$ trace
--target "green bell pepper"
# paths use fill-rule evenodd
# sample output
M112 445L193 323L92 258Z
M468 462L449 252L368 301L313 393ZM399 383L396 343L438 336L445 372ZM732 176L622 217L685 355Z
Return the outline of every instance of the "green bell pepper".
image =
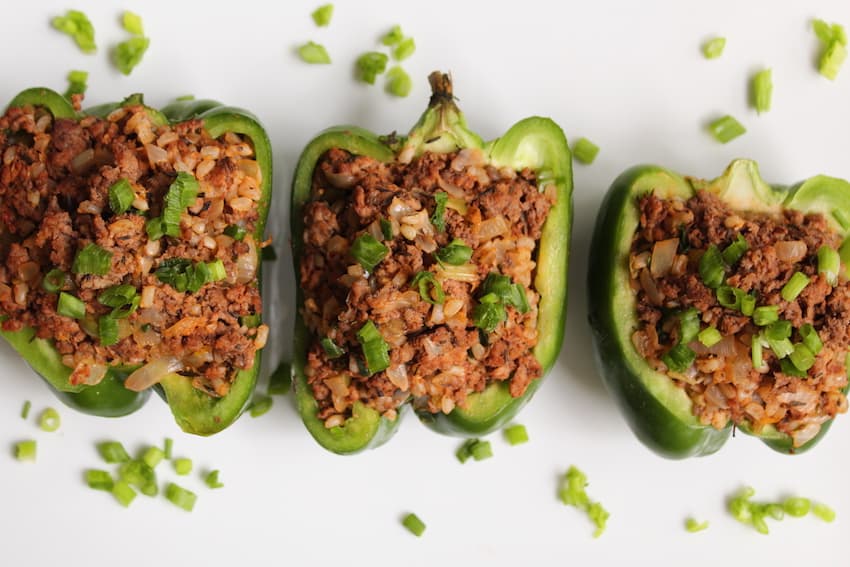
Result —
M661 455L672 459L711 454L718 450L728 439L733 429L731 425L721 430L702 425L693 414L691 400L667 375L656 371L642 358L632 344L631 335L637 326L636 297L630 286L628 260L631 244L639 223L638 197L652 191L660 198L680 197L686 199L703 189L714 193L735 210L776 213L784 209L795 209L805 213L823 213L835 230L845 237L850 233L837 219L850 214L850 183L836 178L817 176L789 187L768 185L761 177L756 162L736 159L718 179L707 181L685 177L663 168L649 165L633 167L619 176L606 194L597 217L590 248L591 267L588 274L588 305L597 367L609 390L616 399L631 429L642 442ZM785 453L800 453L815 445L831 425L831 420L823 425L818 435L800 447L793 447L791 437L769 425L756 435L773 449ZM737 429L753 435L747 424L739 424Z
M539 245L534 286L540 297L538 325L539 339L533 353L546 373L555 363L562 344L567 292L567 269L572 218L572 177L570 152L562 129L550 119L537 117L526 118L513 126L500 138L486 143L468 128L464 117L455 104L449 76L434 72L429 78L433 91L428 108L406 138L383 138L361 128L350 126L332 127L321 133L307 145L299 160L293 181L291 215L291 240L296 274L300 273L304 229L303 208L309 201L314 170L324 153L333 148L340 148L356 155L364 155L383 162L392 162L400 156L418 156L425 152L450 153L463 148L480 148L492 165L520 170L528 167L536 172L539 184L554 184L557 189L556 201L545 223ZM329 428L316 416L318 406L305 377L306 357L310 343L316 339L308 330L299 311L296 315L294 338L293 385L299 412L308 430L323 447L336 453L347 454L378 446L388 440L397 429L401 417L391 420L359 402L354 407L352 416L341 426ZM449 414L432 414L421 410L418 415L423 423L438 432L463 436L480 436L500 428L514 417L539 387L542 380L534 380L522 396L513 399L505 382L493 382L483 392L470 394L466 408L456 408ZM297 293L297 305L302 305L303 298L300 289Z
M26 328L14 332L0 331L3 337L47 383L64 403L85 413L107 417L123 416L136 411L147 401L150 391L134 392L124 388L123 382L136 366L110 366L105 378L95 386L69 384L72 369L63 365L59 354L49 340L34 338L34 329ZM179 426L186 432L207 436L224 429L236 419L249 403L260 368L260 354L258 350L252 370L238 372L228 394L220 398L214 398L192 387L190 378L174 373L167 375L155 388L168 404ZM213 138L228 132L240 133L251 140L262 174L261 199L258 204L258 217L254 235L258 242L263 239L272 186L272 155L269 139L256 117L246 111L207 100L177 101L160 110L145 107L154 124L161 125L195 119L202 120L204 127ZM66 98L47 88L31 88L21 92L10 102L9 107L32 105L47 109L55 118L80 119L88 115L104 117L114 110L123 106L143 104L142 95L133 95L120 102L99 105L78 113Z

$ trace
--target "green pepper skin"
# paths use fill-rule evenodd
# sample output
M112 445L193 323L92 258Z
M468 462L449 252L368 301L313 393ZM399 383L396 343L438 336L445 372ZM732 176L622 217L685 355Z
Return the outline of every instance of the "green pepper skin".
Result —
M61 357L48 340L34 339L34 329L26 328L20 331L0 333L44 380L64 403L84 413L107 417L124 416L138 409L149 399L150 391L133 392L123 387L123 381L137 367L111 367L103 381L94 386L71 385L68 380L72 370L61 363ZM177 423L186 432L201 435L210 435L220 431L236 420L249 403L260 369L260 352L257 352L253 368L249 371L239 371L227 396L213 398L192 387L189 378L176 374L169 374L154 388L168 403ZM153 122L160 125L195 119L203 121L204 127L213 138L228 132L243 134L251 139L262 174L261 200L258 204L259 215L254 236L258 242L263 240L272 187L272 155L269 139L256 117L244 110L224 106L214 101L201 100L176 102L160 110L145 107ZM121 102L99 105L81 112L76 112L66 98L47 88L32 88L21 92L10 102L9 107L30 105L43 107L51 112L55 118L79 119L87 115L102 117L123 106L144 104L141 95L132 95Z
M830 215L836 208L850 213L850 183L821 175L790 187L772 186L763 181L754 162L736 159L718 179L707 181L682 176L661 167L648 165L634 167L626 171L615 180L604 199L598 214L590 246L591 267L588 274L588 306L597 368L635 435L648 447L664 457L677 459L714 453L727 441L732 431L732 426L719 430L702 424L693 416L690 399L669 377L652 369L632 346L631 335L637 324L635 298L629 284L628 255L638 220L637 197L653 190L661 197L691 197L699 188L713 192L736 209L763 212L777 212L787 207L807 213L822 213L832 221L833 228L846 237L847 233ZM831 420L822 426L818 435L800 447L793 447L791 437L768 426L757 436L771 448L786 454L802 453L815 445L827 433ZM736 429L752 435L746 424Z
M572 177L570 153L563 131L551 119L534 117L520 121L500 138L487 143L467 127L465 119L455 105L448 76L435 73L429 78L434 92L428 108L406 138L389 140L357 127L343 126L327 129L309 143L300 157L293 182L291 214L291 240L296 274L300 273L300 262L303 251L303 207L309 201L314 169L323 154L334 147L389 163L401 156L417 156L425 152L449 153L464 148L480 148L493 165L520 169L527 167L537 172L540 183L555 184L557 203L551 210L544 227L537 259L539 268L534 284L541 297L538 322L539 340L534 352L545 373L555 364L563 339L567 286L567 269L572 218ZM362 405L356 406L352 417L342 426L329 429L316 417L317 405L308 385L304 371L310 336L299 311L296 315L294 339L293 387L299 412L307 428L321 446L337 454L349 454L376 447L387 441L397 429L400 419L390 420ZM432 414L426 411L417 411L420 420L435 431L458 436L479 436L492 432L510 421L531 398L541 384L542 379L532 382L523 397L511 398L506 383L493 383L480 393L470 394L466 408L457 408L449 414ZM297 293L297 305L302 305L303 297L300 288Z

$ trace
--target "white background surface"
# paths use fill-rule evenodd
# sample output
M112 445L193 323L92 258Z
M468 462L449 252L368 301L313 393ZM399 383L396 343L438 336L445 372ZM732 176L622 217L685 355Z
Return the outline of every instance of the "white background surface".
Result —
M129 419L109 420L84 416L62 406L5 344L0 349L0 565L456 565L736 565L847 564L846 538L850 521L849 476L850 418L843 416L816 450L796 458L778 455L754 439L739 436L714 456L682 462L664 461L637 443L601 383L592 364L585 301L588 241L597 207L608 185L622 169L640 162L655 162L688 174L713 177L734 157L757 158L767 180L789 183L821 172L850 179L850 61L833 84L817 74L814 62L819 46L808 24L813 16L850 25L850 6L845 2L463 2L337 1L332 27L318 30L309 16L320 0L305 2L24 2L7 8L0 43L0 101L33 84L63 90L68 69L90 70L88 105L115 100L140 90L155 107L187 92L251 109L265 122L275 150L274 234L280 259L268 273L267 295L277 297L267 312L272 331L269 367L289 348L293 276L286 248L289 182L299 152L314 134L331 124L355 123L379 132L407 131L428 101L426 74L435 69L452 70L457 94L472 128L491 139L528 114L552 116L572 140L585 135L602 147L593 166L575 165L575 208L567 333L562 356L545 385L518 419L528 427L532 442L513 448L493 434L494 459L462 466L452 456L459 440L432 434L409 413L394 440L377 450L346 459L325 452L308 435L287 399L276 398L272 412L257 420L247 416L213 439L182 435L158 397ZM200 495L194 513L188 514L162 499L139 497L129 510L83 485L83 469L103 466L93 447L96 441L115 438L134 450L173 436L176 455L192 457L198 469L219 468L226 488L210 492L197 474L180 479L161 464L159 480L176 480ZM417 41L417 53L403 65L416 81L410 97L399 100L352 80L352 64L358 53L377 48L377 38L396 22ZM811 517L773 522L767 538L736 522L725 512L725 497L748 483L766 500L792 493L827 501L839 514L833 525ZM556 500L557 480L574 463L590 476L589 493L612 512L607 532L595 541L587 518ZM126 37L116 20L125 7L141 13L152 47L131 77L123 77L108 64L108 48ZM96 27L99 53L87 57L48 25L50 17L71 7L85 10ZM748 77L763 65L774 68L773 110L760 117L746 105ZM724 147L703 130L707 120L729 112L747 125L749 133ZM308 67L292 55L295 45L310 39L327 45L334 65ZM11 457L11 444L26 437L38 439L38 463L22 465ZM48 404L60 410L64 422L56 434L41 433L32 419ZM715 33L729 38L725 53L719 60L703 60L700 43ZM423 539L414 538L399 525L399 517L413 510L429 525ZM682 526L688 515L712 522L708 531L689 535ZM29 422L17 415L26 398L34 403Z

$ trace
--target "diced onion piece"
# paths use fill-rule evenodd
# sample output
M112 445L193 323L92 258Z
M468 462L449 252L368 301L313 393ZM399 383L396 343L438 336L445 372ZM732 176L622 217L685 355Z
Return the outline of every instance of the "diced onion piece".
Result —
M781 241L776 244L776 248L777 258L781 261L789 263L795 263L801 261L805 256L807 252L807 247L804 241L795 240L793 241Z
M159 147L153 144L147 144L144 146L147 154L148 159L151 164L155 164L164 162L168 161L168 152L162 148Z
M488 219L482 222L479 227L478 234L479 239L483 241L489 240L496 237L501 236L509 232L510 226L506 219L501 215Z
M184 366L181 360L173 356L164 356L151 361L135 371L128 377L124 384L127 389L138 392L146 389L160 382L167 374L181 370Z
M654 243L650 266L651 275L656 279L664 276L670 271L679 243L678 237L665 240Z

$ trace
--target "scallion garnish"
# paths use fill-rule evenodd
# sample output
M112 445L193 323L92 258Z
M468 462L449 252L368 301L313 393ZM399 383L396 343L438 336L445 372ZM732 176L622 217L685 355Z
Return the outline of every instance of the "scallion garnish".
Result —
M47 408L39 415L38 423L41 430L47 432L54 432L60 428L61 420L59 413L53 408Z
M152 469L155 469L158 464L166 457L165 451L157 447L150 446L146 449L142 456L141 460L148 466Z
M113 478L109 472L103 470L91 469L85 470L85 477L87 485L91 488L97 490L112 491L114 484Z
M208 488L212 489L216 489L223 488L224 484L220 482L219 478L220 470L213 470L205 474L204 481Z
M136 491L124 480L120 480L115 482L112 489L112 493L116 500L124 507L129 507L137 495Z
M700 331L700 322L699 313L695 308L691 308L679 313L678 316L680 322L679 343L686 344L691 342L696 339Z
M57 305L57 313L60 315L76 319L82 319L85 315L86 311L84 302L69 293L64 292L60 292Z
M756 300L755 296L746 293L742 290L738 290L740 304L739 308L742 314L746 316L752 316L756 305Z
M165 497L173 504L189 512L193 510L197 497L194 493L173 483L168 483L165 492Z
M751 87L752 105L759 114L769 111L771 106L772 92L773 85L772 80L772 73L771 69L764 69L754 75L752 79Z
M334 8L333 4L326 4L319 7L312 12L311 16L316 26L325 27L330 25L333 14Z
M107 274L110 270L112 259L112 252L108 251L94 243L89 243L77 253L72 266L72 272L81 275L90 274L102 276Z
M252 418L256 418L262 416L270 410L273 404L273 400L270 396L258 395L253 399L251 404L248 409L249 412Z
M792 326L790 321L786 320L778 320L766 326L765 335L768 340L779 340L789 338L792 332Z
M185 172L179 172L169 187L164 199L162 215L148 220L145 224L149 239L154 240L158 239L165 235L175 237L180 236L180 221L183 211L194 203L199 189L199 183L193 175Z
M674 372L681 373L687 370L694 362L696 357L696 353L686 345L682 344L677 344L661 357L661 359L669 369Z
M599 147L587 138L582 137L577 140L573 146L572 151L573 157L582 164L591 165L597 156L599 151Z
M383 218L380 220L380 224L382 235L385 240L393 240L393 235L392 222L388 219Z
M69 99L74 95L79 94L84 94L87 88L88 72L79 70L71 70L67 77L68 83L68 87L64 94L65 97Z
M419 293L422 300L428 303L442 305L445 301L445 294L441 284L432 272L428 271L421 271L416 274L411 282L411 286L418 288Z
M389 367L390 363L389 354L389 346L383 338L375 324L370 319L356 333L357 338L362 347L367 370L370 375L384 370Z
M769 346L778 359L783 359L790 355L794 349L793 345L790 340L786 338L782 339L773 339L766 337Z
M697 337L701 344L709 348L713 346L722 340L722 335L715 327L711 326L700 331Z
M352 244L350 252L353 258L367 271L372 272L377 264L381 262L389 253L389 248L380 242L367 232L357 237Z
M507 315L504 307L495 294L488 294L480 298L479 303L473 308L472 317L474 325L480 329L488 333L492 333L501 322L505 320Z
M158 487L155 473L152 468L142 460L131 460L121 465L119 472L119 476L121 480L129 485L138 488L145 496L154 496L158 494Z
M819 73L831 80L835 79L847 56L847 35L842 25L835 23L829 24L822 20L813 20L813 27L815 34L822 43L823 50L819 60Z
M58 268L54 268L47 272L42 281L42 286L47 292L52 293L58 292L65 286L67 279L65 272Z
M738 262L741 259L748 249L748 241L740 234L738 234L735 241L725 248L722 253L722 258L726 265L731 266Z
M36 461L37 445L36 440L24 440L16 443L14 447L15 457L18 461Z
M790 360L798 370L805 372L814 365L815 359L814 353L803 343L794 344L793 350L789 355Z
M402 525L409 531L417 537L421 537L425 530L426 526L419 517L412 513L408 513L402 520Z
M164 438L164 445L163 450L165 458L170 460L172 458L173 444L173 440L170 438Z
M119 284L107 288L98 295L98 301L103 305L109 307L116 308L131 304L133 299L138 294L135 286L128 284Z
M394 96L403 98L408 96L412 89L412 80L406 71L399 66L394 66L387 72L386 79L386 92Z
M223 230L224 234L232 238L237 241L242 241L247 233L247 231L244 227L237 225L229 225Z
M136 36L144 36L144 31L142 18L138 14L125 10L122 15L122 27L129 33Z
M600 503L591 501L586 491L586 487L588 484L586 475L574 466L570 466L563 480L558 492L561 501L566 505L573 506L586 513L596 527L593 537L599 537L604 531L609 514Z
M345 350L334 342L330 337L325 337L320 340L320 344L322 347L326 355L330 359L337 358L345 354Z
M142 60L150 44L150 39L146 37L141 37L135 36L117 44L113 52L113 61L120 72L125 75L130 75L132 71Z
M466 441L459 447L455 453L457 459L463 464L472 456L471 454L470 447L478 440L471 439Z
M305 62L309 64L331 64L331 59L325 47L310 40L309 42L298 47L297 52L300 58Z
M472 256L472 248L466 245L463 240L455 238L452 242L436 251L434 255L439 263L453 265L457 266L462 265L469 261Z
M753 334L751 340L751 359L754 368L758 370L763 366L763 348L760 335L758 334Z
M803 517L808 514L811 508L811 502L808 498L800 497L787 497L782 503L782 507L787 514L793 517Z
M222 280L226 277L226 272L220 259L208 263L200 262L193 264L190 260L182 258L168 258L160 263L154 274L162 282L170 285L179 292L189 292L194 293L200 290L204 285Z
M64 16L57 16L52 19L51 23L54 28L70 36L84 53L92 53L96 52L95 33L93 26L88 18L83 12L75 10L68 10Z
M707 287L715 289L722 285L725 275L724 265L721 252L716 245L711 244L700 259L698 267L701 279Z
M193 468L193 463L191 459L187 458L178 458L173 460L173 466L175 471L177 475L184 476L190 474Z
M103 315L98 320L98 333L100 345L109 346L116 344L118 341L118 321L110 315Z
M705 42L702 46L702 53L706 59L713 59L721 56L725 47L726 42L726 38L722 37L715 37Z
M415 42L412 37L404 37L393 49L393 56L395 60L402 61L410 57L415 52L416 48Z
M134 192L130 183L126 178L122 178L110 186L108 190L108 199L111 211L117 215L122 214L130 208L135 198Z
M357 79L369 84L375 84L377 76L385 72L389 58L386 54L376 51L372 51L361 54L358 58L355 63Z
M493 454L491 443L489 441L477 440L469 446L469 450L472 457L475 461L482 461L491 458Z
M807 373L803 371L798 368L791 362L789 358L784 358L779 361L780 363L780 368L781 372L789 376L801 378L807 378ZM793 347L792 350L793 353Z
M800 327L799 332L801 338L803 342L813 354L817 355L823 347L823 344L818 333L811 324L805 323Z
M836 250L828 246L824 245L817 251L818 265L818 273L823 275L828 284L834 287L838 282L838 276L840 269L840 256Z
M445 211L448 200L448 193L441 191L439 191L434 194L435 208L430 218L431 222L438 231L442 233L445 229Z
M526 443L529 439L525 425L517 424L508 427L503 430L504 437L511 446Z
M383 45L388 46L393 46L401 42L404 37L404 35L399 25L395 25L382 37L381 41Z
M30 401L26 400L23 405L20 414L22 419L27 420L32 405Z
M716 289L716 295L718 302L724 307L737 310L740 308L740 295L735 291L742 291L730 286L722 285Z
M836 514L834 510L830 507L825 504L819 503L815 503L812 507L812 511L813 515L826 522L829 523L833 522L835 520Z
M789 280L783 287L781 291L781 296L785 301L790 302L794 301L808 284L809 284L810 280L806 275L801 272L795 272Z
M753 317L753 322L758 326L766 326L776 322L780 319L778 313L779 307L776 305L771 305L769 306L760 306L755 308L752 315Z
M724 144L746 133L746 128L738 121L730 115L726 115L717 119L710 123L709 129L714 138L718 141Z
M97 450L104 461L111 464L128 462L130 458L123 446L120 442L114 441L107 441L97 444Z
M693 518L687 518L685 524L686 531L693 533L699 532L705 530L710 526L708 521L699 522Z

